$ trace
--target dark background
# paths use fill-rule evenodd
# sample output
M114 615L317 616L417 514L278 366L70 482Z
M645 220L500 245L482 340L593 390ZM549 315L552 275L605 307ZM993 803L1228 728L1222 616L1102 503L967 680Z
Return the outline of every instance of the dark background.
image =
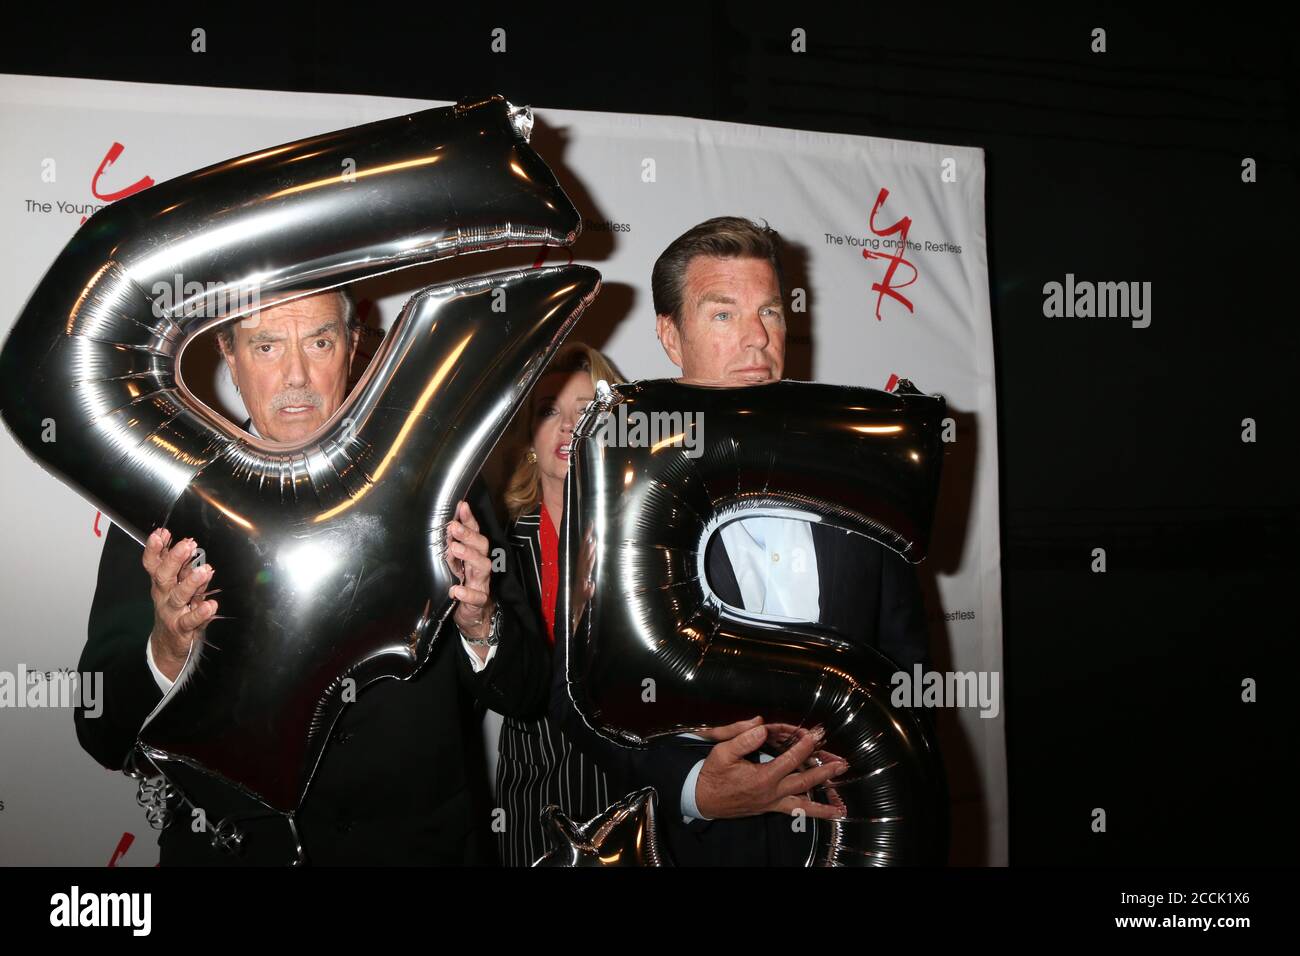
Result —
M1137 13L1119 6L1079 5L1025 15L920 5L791 5L768 11L751 3L683 6L479 6L469 14L426 8L347 7L308 16L128 13L11 24L0 39L0 71L215 86L454 99L465 93L498 92L536 107L652 113L977 146L986 149L992 302L998 381L1005 629L1004 687L1013 864L1291 863L1296 845L1292 685L1297 613L1288 604L1300 584L1295 493L1296 411L1286 405L1300 353L1293 296L1299 193L1297 31L1254 6L1220 7L1215 18ZM1122 319L1044 318L1042 286L1068 273L1081 280L1152 282L1152 324L1138 330ZM207 30L208 53L189 53L190 29ZM507 54L490 53L490 30L507 29ZM790 30L807 30L808 53L791 53ZM1091 30L1106 29L1108 53L1090 53ZM1242 158L1256 159L1258 183L1241 182ZM1244 678L1258 681L1258 703L1240 701ZM1107 573L1089 570L1095 547L1106 548ZM1257 442L1241 442L1242 418L1257 421ZM1091 832L1091 812L1106 809L1107 833Z

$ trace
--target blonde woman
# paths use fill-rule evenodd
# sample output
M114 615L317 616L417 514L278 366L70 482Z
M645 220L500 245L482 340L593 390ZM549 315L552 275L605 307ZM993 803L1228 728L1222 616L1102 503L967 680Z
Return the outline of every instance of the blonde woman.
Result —
M505 500L512 523L509 539L534 607L544 623L544 634L553 651L555 639L555 613L559 582L557 529L561 527L564 500L563 489L569 466L569 445L576 422L595 395L596 381L621 382L622 377L599 351L575 341L561 347L535 386L526 405L525 445L507 485ZM506 829L497 836L502 864L509 866L529 866L549 849L538 816L552 802L577 821L591 818L611 803L606 775L544 715L532 720L505 718L501 729L497 770L497 803L506 811Z

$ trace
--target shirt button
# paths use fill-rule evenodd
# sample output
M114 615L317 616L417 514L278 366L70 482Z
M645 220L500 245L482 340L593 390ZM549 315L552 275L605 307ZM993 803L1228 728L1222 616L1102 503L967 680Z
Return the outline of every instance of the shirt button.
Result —
M780 554L775 552L771 555L773 563L779 562L780 558Z

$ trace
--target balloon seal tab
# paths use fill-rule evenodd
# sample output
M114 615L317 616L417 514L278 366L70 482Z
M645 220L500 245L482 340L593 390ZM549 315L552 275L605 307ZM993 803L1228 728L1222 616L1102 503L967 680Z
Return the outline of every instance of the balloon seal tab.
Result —
M508 115L511 123L525 142L529 142L534 122L531 109L527 106L515 106L507 101Z

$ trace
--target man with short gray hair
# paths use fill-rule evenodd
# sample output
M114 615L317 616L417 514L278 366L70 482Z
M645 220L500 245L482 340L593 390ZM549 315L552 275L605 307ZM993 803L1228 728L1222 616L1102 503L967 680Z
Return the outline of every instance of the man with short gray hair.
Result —
M446 558L459 580L449 595L458 602L452 620L459 634L438 641L424 668L409 680L382 680L364 689L337 719L296 820L309 864L463 864L492 862L494 855L482 751L470 699L508 716L528 716L545 703L550 668L535 617L516 571L494 572L488 553L502 538L483 484L478 480L448 526ZM203 542L194 539L174 540L166 527L153 531L143 549L115 525L106 538L81 666L104 673L106 707L98 720L78 711L75 724L81 745L106 768L121 768L146 717L172 689L196 641L217 612L220 569L193 561ZM220 330L218 345L250 417L243 427L270 443L302 443L331 421L345 401L360 332L350 294L328 291L279 302ZM289 863L292 859L286 825L275 816L241 823L247 835L241 856L226 856L184 815L159 834L162 864Z

